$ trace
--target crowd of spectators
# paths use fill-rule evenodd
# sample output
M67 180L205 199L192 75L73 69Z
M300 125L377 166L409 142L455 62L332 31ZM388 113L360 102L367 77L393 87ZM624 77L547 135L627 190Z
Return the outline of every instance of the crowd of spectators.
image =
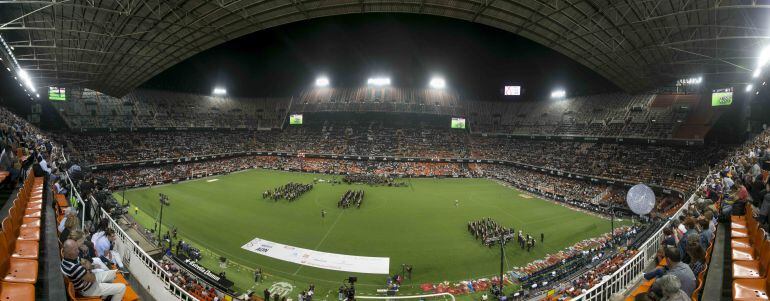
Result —
M613 143L515 139L500 137L487 137L470 135L466 132L414 124L400 128L385 127L381 124L371 125L358 124L354 125L327 124L323 126L292 128L282 131L228 131L213 133L203 131L92 133L69 134L64 137L79 159L95 164L184 158L232 153L244 153L253 151L286 152L301 154L326 154L356 156L383 156L441 158L465 158L508 161L585 175L653 184L685 191L692 189L700 176L706 173L708 165L718 161L725 153L722 148L698 146L633 145Z
M179 268L173 261L165 257L158 261L158 263L165 272L169 275L171 280L189 293L202 300L216 301L225 300L224 298L225 294L208 285L183 269Z
M344 176L342 180L343 183L350 184L358 183L362 184L373 185L391 186L405 184L401 182L397 182L391 177L383 175L370 174L366 173L367 174L349 174Z
M301 171L318 173L339 174L367 174L385 177L458 176L470 176L471 171L463 168L462 164L452 163L424 162L398 162L358 161L338 159L329 159L254 155L223 158L204 161L185 162L148 167L135 167L99 170L94 173L97 177L106 177L111 188L153 185L205 176L232 172L247 169L259 167L271 169Z
M631 249L624 249L612 255L608 255L609 258L604 258L604 252L593 256L590 260L600 262L598 265L575 278L568 285L551 296L551 300L568 300L585 292L591 288L607 276L613 273L618 269L629 259L639 251Z
M562 135L577 135L617 137L671 138L676 130L699 104L697 95L665 95L612 93L587 96L570 97L557 101L502 102L464 99L454 91L430 89L411 89L395 87L360 87L356 88L328 88L299 91L296 97L266 98L238 98L227 96L213 96L138 89L121 98L114 98L88 89L72 91L72 99L54 104L71 129L177 128L182 127L209 128L238 128L261 129L280 128L289 112L381 112L452 116L467 116L471 128L483 133L498 133Z

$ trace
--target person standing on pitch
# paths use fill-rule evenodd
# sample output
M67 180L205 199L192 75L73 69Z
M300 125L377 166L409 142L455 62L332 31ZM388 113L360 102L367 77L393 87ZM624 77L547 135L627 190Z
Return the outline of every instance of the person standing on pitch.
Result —
M455 206L456 208L459 207L459 200L455 200Z
M412 265L408 265L407 267L406 265L406 270L408 279L411 281L412 271Z
M541 240L541 244L544 240L544 233L540 233Z
M325 218L326 212L326 210L324 209L321 210L321 215L322 219Z
M261 280L262 273L260 268L256 268L254 272L254 281L257 283L259 283Z

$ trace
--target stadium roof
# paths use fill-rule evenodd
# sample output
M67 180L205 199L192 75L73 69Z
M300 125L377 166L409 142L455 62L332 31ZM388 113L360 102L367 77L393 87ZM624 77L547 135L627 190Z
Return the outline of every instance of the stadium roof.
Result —
M10 1L0 0L0 34L8 44L19 65L28 72L36 86L77 86L89 88L115 96L122 96L160 72L204 50L249 33L287 23L319 17L370 12L393 12L438 15L484 24L512 32L552 48L591 68L629 92L647 90L680 78L702 76L711 82L726 83L746 82L750 77L761 48L769 37L770 24L766 21L770 3L754 0L733 1L697 0L517 0L422 0L402 1L340 0L259 0L96 0ZM3 48L4 63L11 69L15 64Z

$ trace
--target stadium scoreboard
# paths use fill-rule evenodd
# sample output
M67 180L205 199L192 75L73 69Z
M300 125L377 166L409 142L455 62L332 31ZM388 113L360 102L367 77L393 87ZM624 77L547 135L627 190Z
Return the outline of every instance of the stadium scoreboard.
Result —
M711 101L712 107L717 106L728 106L732 104L733 100L733 87L729 88L719 89L712 90Z
M504 95L507 96L520 96L521 94L521 86L515 85L517 86L510 86L506 85L505 87L504 85Z
M49 87L48 95L48 99L52 101L66 101L66 89L61 87Z
M291 114L289 120L289 124L292 125L302 125L303 123L303 115L301 114Z
M451 120L451 128L456 129L465 129L466 127L466 122L465 118L459 117L453 117Z

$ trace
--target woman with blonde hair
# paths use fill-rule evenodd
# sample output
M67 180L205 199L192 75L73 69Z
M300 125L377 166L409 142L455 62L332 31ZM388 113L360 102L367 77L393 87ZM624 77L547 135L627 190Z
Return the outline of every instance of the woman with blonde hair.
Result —
M64 228L61 232L59 238L62 243L68 239L70 234L71 233L79 229L79 222L77 218L69 218L65 221Z

